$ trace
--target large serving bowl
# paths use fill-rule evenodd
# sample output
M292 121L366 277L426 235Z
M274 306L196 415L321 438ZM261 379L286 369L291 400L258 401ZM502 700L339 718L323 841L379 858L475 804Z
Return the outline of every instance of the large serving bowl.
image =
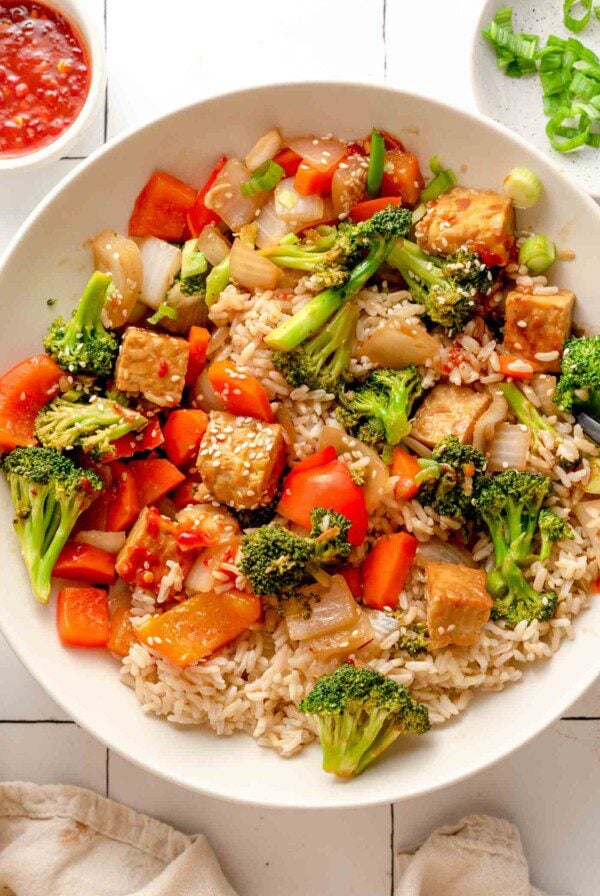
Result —
M13 241L0 264L1 327L0 354L3 369L40 349L42 335L55 313L68 313L91 271L91 257L84 240L106 227L125 228L134 198L153 168L163 168L193 184L201 185L218 155L245 152L260 135L276 123L286 135L335 133L347 137L366 134L373 124L398 134L423 162L437 152L470 186L499 188L505 174L517 164L535 169L544 183L545 196L531 212L521 213L519 219L576 251L576 263L556 265L556 282L576 292L578 322L591 329L598 318L598 252L600 245L600 210L543 155L496 124L427 99L381 87L347 84L320 83L271 86L234 93L184 108L110 143L64 180L33 213ZM496 694L479 695L463 715L423 737L406 739L358 779L344 784L320 771L320 749L315 745L288 761L242 734L220 739L207 729L179 727L143 713L132 691L119 682L117 661L103 651L62 648L55 631L53 606L40 606L33 598L11 525L11 505L4 481L0 491L0 625L8 641L31 673L68 714L111 748L155 774L192 789L237 801L286 807L340 807L365 805L417 796L472 775L524 744L565 711L600 672L600 602L596 600L575 622L576 640L565 642L553 659L529 666L522 682ZM49 310L46 299L60 295L59 304Z

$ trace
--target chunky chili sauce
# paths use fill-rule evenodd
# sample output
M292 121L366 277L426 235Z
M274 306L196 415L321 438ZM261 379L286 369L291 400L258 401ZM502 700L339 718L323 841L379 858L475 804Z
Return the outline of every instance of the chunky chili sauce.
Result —
M55 10L40 3L27 0L0 0L0 156L18 155L36 150L53 141L69 127L82 109L89 90L90 70L86 49L82 39L66 18Z

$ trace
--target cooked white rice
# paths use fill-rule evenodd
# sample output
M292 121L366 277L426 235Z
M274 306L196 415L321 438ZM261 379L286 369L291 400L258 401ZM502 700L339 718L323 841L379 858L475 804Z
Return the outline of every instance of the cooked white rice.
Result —
M141 644L135 644L123 662L122 679L133 688L143 709L182 724L207 724L222 736L241 730L287 757L294 754L315 737L310 723L296 706L317 679L338 664L319 662L307 647L289 639L285 622L270 610L264 621L203 662L181 670ZM574 637L572 621L585 605L599 570L594 546L571 511L584 497L583 484L590 474L587 459L569 473L556 463L557 450L551 433L544 433L543 444L529 453L528 468L549 474L555 482L553 501L555 511L569 520L576 537L556 544L549 562L535 562L529 572L534 589L556 591L560 599L554 620L519 624L513 631L492 620L484 626L477 646L466 649L451 647L414 659L394 647L398 635L393 633L378 647L368 646L358 654L374 668L410 688L414 696L428 705L432 723L441 723L465 709L476 690L498 690L521 679L528 664L553 655L564 637ZM210 343L211 357L228 358L263 382L280 420L289 431L291 421L296 432L290 455L297 460L317 450L322 425L335 423L332 396L303 387L292 390L273 367L262 337L308 298L301 282L293 294L247 294L230 285L210 312L217 329ZM444 372L451 382L485 388L501 379L495 343L490 332L476 320L443 353ZM403 527L425 542L435 535L445 539L457 523L441 518L414 501L399 505L393 497L394 478L370 519L370 538ZM365 290L357 297L361 312L356 343L390 317L416 318L423 310L407 292L393 292L384 285L381 290ZM552 420L561 434L560 456L571 461L579 460L581 452L596 453L571 416L564 414ZM399 600L407 622L426 619L423 571L416 565ZM154 598L137 589L134 593L132 613L135 625L155 610ZM474 561L489 568L493 564L491 540L483 533L473 548ZM545 278L532 278L514 266L515 286L522 291L545 290ZM371 368L369 360L356 354L351 365L355 375ZM431 369L423 371L429 387L440 375ZM539 400L531 388L526 394L539 405ZM355 559L367 550L367 545L355 550Z

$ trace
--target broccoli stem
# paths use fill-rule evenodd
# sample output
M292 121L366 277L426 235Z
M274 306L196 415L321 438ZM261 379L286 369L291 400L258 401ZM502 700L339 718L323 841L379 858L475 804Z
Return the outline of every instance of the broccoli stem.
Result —
M421 281L431 286L445 287L447 282L437 266L434 257L427 256L417 245L407 240L400 240L392 249L388 257L388 263L399 270L408 284L416 277Z
M559 435L556 430L537 410L533 404L514 383L503 382L498 384L499 388L506 399L513 413L519 422L529 428L533 435L535 444L539 444L539 432L544 431L552 433L555 438Z
M93 329L97 326L104 304L107 291L112 281L111 276L100 272L96 270L86 285L70 325L78 330Z
M346 283L342 286L328 289L313 298L289 319L274 330L265 338L265 342L274 350L286 352L293 350L324 325L335 312L350 298L358 293L384 262L396 239L389 241L379 235L374 235L373 243L367 255L352 271Z
M220 263L213 267L206 279L206 285L205 302L209 309L218 299L221 292L225 289L229 282L230 276L230 257L228 254Z

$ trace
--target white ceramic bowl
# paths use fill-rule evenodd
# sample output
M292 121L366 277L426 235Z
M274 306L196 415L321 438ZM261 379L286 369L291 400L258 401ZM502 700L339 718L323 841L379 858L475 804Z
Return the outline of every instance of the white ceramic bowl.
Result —
M105 227L125 228L134 198L152 169L160 167L199 186L221 153L243 153L274 123L286 134L333 132L348 137L369 133L372 123L398 134L424 161L437 152L457 171L466 166L460 180L472 186L499 187L506 172L516 165L527 165L539 173L547 192L535 209L519 218L576 250L578 263L556 266L556 280L577 292L579 321L588 327L597 317L597 255L600 242L600 209L541 154L497 125L429 100L382 87L327 83L272 86L235 93L183 108L104 147L54 189L17 234L0 264L0 289L3 323L0 346L3 368L41 350L40 340L51 318L71 308L92 268L84 240ZM285 760L242 735L219 739L206 729L173 727L164 720L143 714L132 692L119 683L117 662L103 652L62 648L56 636L52 606L41 606L34 601L11 527L11 507L5 482L0 483L0 624L5 636L28 669L69 715L111 748L155 774L192 789L238 801L284 807L348 807L402 799L430 792L479 771L525 743L561 714L592 682L600 670L600 602L596 601L576 622L577 640L565 643L553 660L528 667L524 681L500 693L479 696L462 716L422 738L408 738L358 779L344 784L320 771L320 748L314 744L295 759ZM48 296L63 296L66 301L50 309L45 305Z
M75 0L42 0L45 4L61 13L76 26L87 48L91 73L90 88L84 104L75 120L66 130L50 143L33 152L28 152L10 157L0 157L0 172L20 172L40 167L66 154L68 150L82 134L90 123L93 115L103 100L106 82L106 75L104 45L104 38L94 21L89 3L79 3Z

